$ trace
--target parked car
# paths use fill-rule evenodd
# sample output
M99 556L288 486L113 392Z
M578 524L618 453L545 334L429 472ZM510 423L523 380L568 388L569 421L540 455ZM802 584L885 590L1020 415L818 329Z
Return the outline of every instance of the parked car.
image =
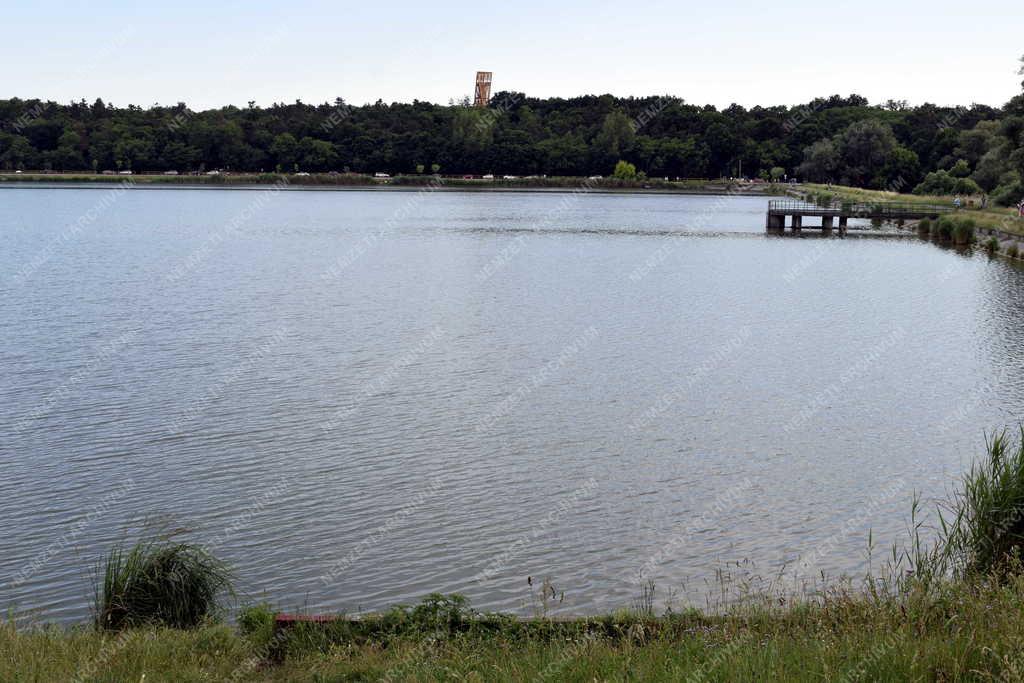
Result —
M130 170L123 170L118 173L118 175L132 175L132 171Z
M518 176L512 175L504 175L503 178L505 180L511 180L518 179Z
M486 174L482 176L483 179L488 180L492 180L494 179L494 175L492 174Z
M386 173L378 172L374 174L375 179L376 178L382 178L382 179L386 178L390 178L390 175Z
M310 173L306 172L298 172L294 174L296 175L295 176L303 177L310 176Z
M178 171L174 170L168 170L163 173L163 175L174 176L179 175Z
M220 175L220 171L218 170L211 170L206 173L207 176L215 176Z

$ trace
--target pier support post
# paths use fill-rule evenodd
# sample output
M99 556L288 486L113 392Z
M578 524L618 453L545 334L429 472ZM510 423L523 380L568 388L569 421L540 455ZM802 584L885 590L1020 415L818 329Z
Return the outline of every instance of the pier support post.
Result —
M822 234L831 234L833 226L833 216L822 216Z
M792 215L792 232L795 234L800 234L802 226L802 215Z
M780 233L784 231L785 223L785 217L782 215L777 215L769 214L767 218L766 227L768 232Z
M847 232L847 228L848 216L839 216L839 232L841 236L845 236Z

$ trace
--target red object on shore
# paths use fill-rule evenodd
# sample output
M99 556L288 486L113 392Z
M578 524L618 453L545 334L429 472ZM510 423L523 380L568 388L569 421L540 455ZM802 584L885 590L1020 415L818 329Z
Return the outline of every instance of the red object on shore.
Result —
M275 626L279 627L286 626L291 626L297 623L328 623L336 621L340 618L333 615L314 615L292 614L279 614L275 616Z

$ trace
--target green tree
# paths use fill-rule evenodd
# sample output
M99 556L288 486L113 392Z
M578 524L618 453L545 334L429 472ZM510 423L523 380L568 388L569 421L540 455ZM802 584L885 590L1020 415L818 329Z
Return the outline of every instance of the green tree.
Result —
M286 167L292 166L298 161L299 155L299 147L298 142L294 136L290 133L283 133L275 136L269 150L271 155L279 165Z
M879 174L898 144L890 126L877 120L869 119L852 123L839 137L839 148L844 177L853 184L860 186L877 183L873 181Z
M331 143L323 140L316 139L309 137L304 137L299 144L299 149L301 156L301 162L304 167L310 170L317 171L326 171L336 162L337 156Z
M80 170L86 167L85 161L81 151L82 140L80 135L73 130L68 129L60 137L57 149L53 155L53 160L56 166L62 170Z
M964 178L970 175L971 171L970 166L965 159L959 159L949 170L950 175L957 178Z
M824 139L816 142L806 149L804 153L804 160L797 169L797 175L803 179L816 182L826 182L832 179L840 164L840 153L836 141L831 139Z
M161 154L162 164L166 169L180 170L182 171L194 169L197 165L201 158L201 151L195 148L178 141L172 141L165 146Z
M600 132L595 140L594 145L598 153L606 157L619 158L632 150L636 136L633 122L623 111L617 110L610 113L605 117Z
M914 152L898 144L892 151L876 179L875 184L880 187L899 192L907 191L920 176L921 167L918 155Z
M999 124L995 121L980 121L974 128L959 132L958 141L953 153L958 159L964 159L972 166L976 166L980 160L990 149L998 133Z
M9 143L6 150L0 157L0 161L6 169L23 169L35 165L38 155L37 150L29 143L28 139L20 135L13 135Z

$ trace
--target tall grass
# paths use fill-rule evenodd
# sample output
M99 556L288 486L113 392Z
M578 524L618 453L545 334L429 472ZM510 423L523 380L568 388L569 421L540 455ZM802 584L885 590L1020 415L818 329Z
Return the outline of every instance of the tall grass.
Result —
M943 525L948 529L944 541L951 568L957 576L965 578L988 574L1005 575L1008 569L1016 565L1024 545L1024 426L1017 437L1011 438L1004 432L995 436L987 442L987 458L973 466L963 479L962 488L956 492L949 506L952 518Z
M942 215L936 223L931 233L932 236L944 241L951 241L953 238L953 232L957 222L951 217Z
M228 567L198 546L161 540L145 540L127 549L120 545L111 549L103 566L101 580L97 580L95 600L95 621L98 628L113 630L144 625L161 625L176 628L193 628L219 612L224 596L233 594L231 573Z
M952 232L952 237L955 244L962 245L966 245L971 244L974 240L975 226L975 221L970 218L961 217L955 220Z
M887 574L877 581L899 593L922 592L928 595L935 586L970 585L978 581L994 580L1000 582L1021 571L1024 547L1024 426L1019 433L1014 438L1003 432L986 441L986 455L965 474L949 499L939 504L938 525L933 543L926 540L927 530L922 519L920 499L916 495L912 503L908 542L902 546L893 546Z

